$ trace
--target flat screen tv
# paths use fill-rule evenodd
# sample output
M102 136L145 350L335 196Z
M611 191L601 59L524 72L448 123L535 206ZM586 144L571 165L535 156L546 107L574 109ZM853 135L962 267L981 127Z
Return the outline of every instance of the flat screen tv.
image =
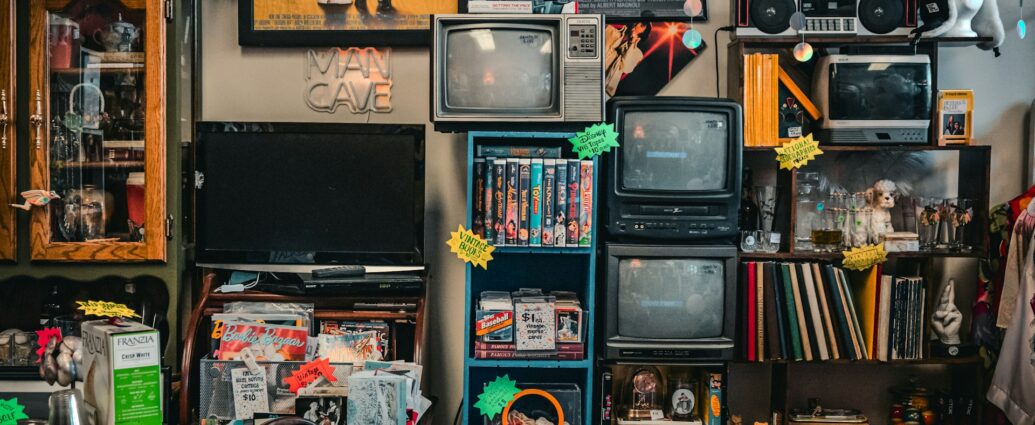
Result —
M620 147L607 156L607 226L609 234L622 238L689 240L729 237L737 233L737 215L740 197L742 153L742 118L740 105L724 99L683 97L614 97L609 104L609 119L619 133Z
M606 331L605 356L610 360L665 359L713 360L731 360L734 354L737 291L736 284L736 247L727 246L644 245L606 244L607 268L606 293L604 311Z
M419 125L328 124L206 122L197 124L196 166L198 173L195 187L197 260L201 263L218 264L289 264L308 265L351 264L373 266L423 266L424 245L424 127Z
M539 129L582 129L586 123L597 123L603 120L604 113L603 60L603 17L599 15L576 15L512 14L498 15L436 15L433 22L431 119L439 131L464 131L478 129L498 130L523 128L534 121Z

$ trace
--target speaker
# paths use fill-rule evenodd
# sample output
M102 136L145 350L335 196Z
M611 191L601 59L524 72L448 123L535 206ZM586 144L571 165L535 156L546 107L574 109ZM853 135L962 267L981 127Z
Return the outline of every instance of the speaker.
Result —
M796 5L793 0L752 0L748 6L748 11L750 22L763 33L770 34L778 34L782 33L790 28L790 16L796 12Z
M908 35L917 25L917 12L918 0L735 0L734 5L736 9L732 15L737 36L796 36L803 34L834 36L877 35ZM790 28L790 17L799 7L798 1L800 1L800 8L806 17L806 26L800 32Z
M859 0L857 13L861 27L865 29L870 33L880 35L892 33L897 29L906 26L906 7L903 0Z

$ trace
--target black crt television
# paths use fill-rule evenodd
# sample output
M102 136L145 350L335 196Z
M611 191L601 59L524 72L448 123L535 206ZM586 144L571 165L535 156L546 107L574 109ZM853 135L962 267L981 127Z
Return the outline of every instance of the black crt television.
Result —
M733 360L734 354L737 296L737 252L735 246L637 245L608 243L606 247L606 289L604 305L605 358L609 360Z
M203 122L197 124L195 204L196 209L195 231L198 263L225 265L322 265L345 264L372 266L424 266L424 183L425 131L422 125Z
M609 122L614 124L619 134L620 147L607 156L607 233L620 238L682 240L692 240L731 237L738 233L737 216L740 200L742 156L742 110L738 104L728 99L682 97L614 97L609 104Z

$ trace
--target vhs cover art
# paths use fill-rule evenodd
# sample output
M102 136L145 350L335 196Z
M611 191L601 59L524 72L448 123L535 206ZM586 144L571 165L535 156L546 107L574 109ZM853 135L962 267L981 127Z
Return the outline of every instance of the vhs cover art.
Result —
M519 183L518 226L518 234L517 245L522 246L529 246L530 202L530 192L531 162L529 159L519 159Z
M554 219L556 172L556 161L552 159L545 159L543 166L542 203L542 246L554 246Z
M488 242L498 246L505 245L506 202L507 191L506 186L507 177L506 172L507 165L505 159L496 159L493 164L493 186L492 184L493 218L492 222L493 230L492 239L487 239Z
M506 162L506 171L507 175L506 188L506 212L505 231L506 235L505 240L505 245L517 245L518 237L518 194L519 166L517 158L508 158Z
M542 230L543 200L542 196L543 176L543 159L532 159L531 167L530 188L530 210L529 233L529 246L542 246Z
M592 234L592 217L593 213L592 209L593 203L593 163L590 159L581 161L580 182L580 212L579 221L580 225L579 242L579 246L586 247L591 246Z
M471 231L476 235L483 235L485 231L485 214L484 205L485 205L483 188L485 183L486 171L486 162L484 158L475 158L473 164L474 168L474 172L472 193L473 197L472 206L472 224Z
M580 228L580 203L581 199L580 192L580 166L581 164L579 160L567 160L567 167L568 180L567 191L566 246L578 246L579 242Z
M561 159L556 162L555 208L554 209L555 214L554 219L554 238L555 246L562 247L566 246L566 232L567 200L567 187L568 183L567 172L567 160Z

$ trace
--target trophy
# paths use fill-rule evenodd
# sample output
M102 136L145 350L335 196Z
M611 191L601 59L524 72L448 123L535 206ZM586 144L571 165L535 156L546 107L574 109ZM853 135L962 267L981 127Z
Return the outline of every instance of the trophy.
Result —
M627 384L627 390L630 395L626 400L631 403L626 414L626 419L631 421L644 420L656 420L664 418L660 392L664 387L660 371L655 366L645 366L638 369L631 376Z

